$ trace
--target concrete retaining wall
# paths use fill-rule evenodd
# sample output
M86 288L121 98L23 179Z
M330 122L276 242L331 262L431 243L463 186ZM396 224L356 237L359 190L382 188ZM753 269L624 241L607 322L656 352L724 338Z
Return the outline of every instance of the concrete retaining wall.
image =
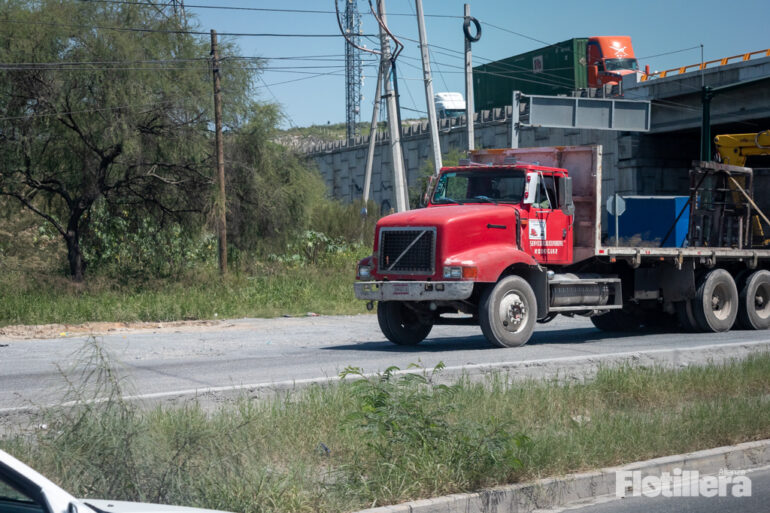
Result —
M527 127L520 131L520 147L602 144L603 148L603 179L602 188L604 201L616 192L623 194L687 194L690 159L680 157L686 153L681 149L692 144L684 144L679 137L674 145L664 137L603 130L582 130ZM367 137L356 139L355 144L349 146L342 141L316 146L307 154L317 165L333 197L347 202L362 198L368 141ZM476 148L510 147L512 127L509 108L484 111L478 116L475 128ZM386 138L378 137L374 159L370 197L386 212L395 206L390 149ZM430 136L427 123L403 129L402 139L409 184L417 184L423 167L431 158ZM453 148L463 150L467 144L467 131L464 124L450 124L445 121L441 126L440 139L442 153L446 154ZM697 152L697 145L691 150Z

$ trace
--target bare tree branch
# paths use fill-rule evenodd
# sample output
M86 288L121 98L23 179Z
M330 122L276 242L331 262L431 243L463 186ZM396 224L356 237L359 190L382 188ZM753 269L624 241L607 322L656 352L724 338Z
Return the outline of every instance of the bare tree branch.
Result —
M33 204L20 194L0 190L0 195L7 196L15 198L23 204L27 208L46 220L52 224L61 235L66 236L66 232L58 221L50 215L43 212L33 205Z

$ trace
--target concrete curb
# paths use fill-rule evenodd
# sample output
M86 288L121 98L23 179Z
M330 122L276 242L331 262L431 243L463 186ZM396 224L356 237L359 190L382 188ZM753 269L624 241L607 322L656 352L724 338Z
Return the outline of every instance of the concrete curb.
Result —
M542 479L534 482L503 486L474 493L457 494L364 510L358 513L521 513L539 509L559 507L593 498L615 496L616 472L620 470L640 471L643 476L659 476L664 472L672 472L674 468L692 471L699 471L701 475L716 475L722 470L745 470L770 464L770 440L751 442L632 463L624 466L604 468L596 471L569 475L563 477Z

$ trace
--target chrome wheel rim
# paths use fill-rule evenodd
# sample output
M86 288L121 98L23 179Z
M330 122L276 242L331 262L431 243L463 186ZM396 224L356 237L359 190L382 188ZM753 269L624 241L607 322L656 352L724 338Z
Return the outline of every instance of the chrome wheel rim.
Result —
M521 295L516 292L509 292L501 299L498 310L498 320L503 329L512 333L516 333L522 330L527 323L528 307L526 299Z

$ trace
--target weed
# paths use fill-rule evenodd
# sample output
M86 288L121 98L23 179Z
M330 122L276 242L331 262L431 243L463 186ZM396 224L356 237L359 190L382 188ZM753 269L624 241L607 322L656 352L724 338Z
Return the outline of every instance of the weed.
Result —
M354 456L354 462L341 467L348 493L355 493L373 504L386 504L406 498L436 495L452 490L470 490L490 484L490 479L510 478L522 465L517 453L527 439L524 435L512 433L512 422L486 415L478 418L468 418L458 413L454 399L464 389L461 381L453 385L435 384L432 379L443 367L440 363L431 375L410 373L396 376L397 367L391 367L375 377L365 377L360 369L348 368L341 376L357 376L361 379L350 384L350 391L356 402L356 409L345 421L346 428L358 430L365 441L367 451Z

